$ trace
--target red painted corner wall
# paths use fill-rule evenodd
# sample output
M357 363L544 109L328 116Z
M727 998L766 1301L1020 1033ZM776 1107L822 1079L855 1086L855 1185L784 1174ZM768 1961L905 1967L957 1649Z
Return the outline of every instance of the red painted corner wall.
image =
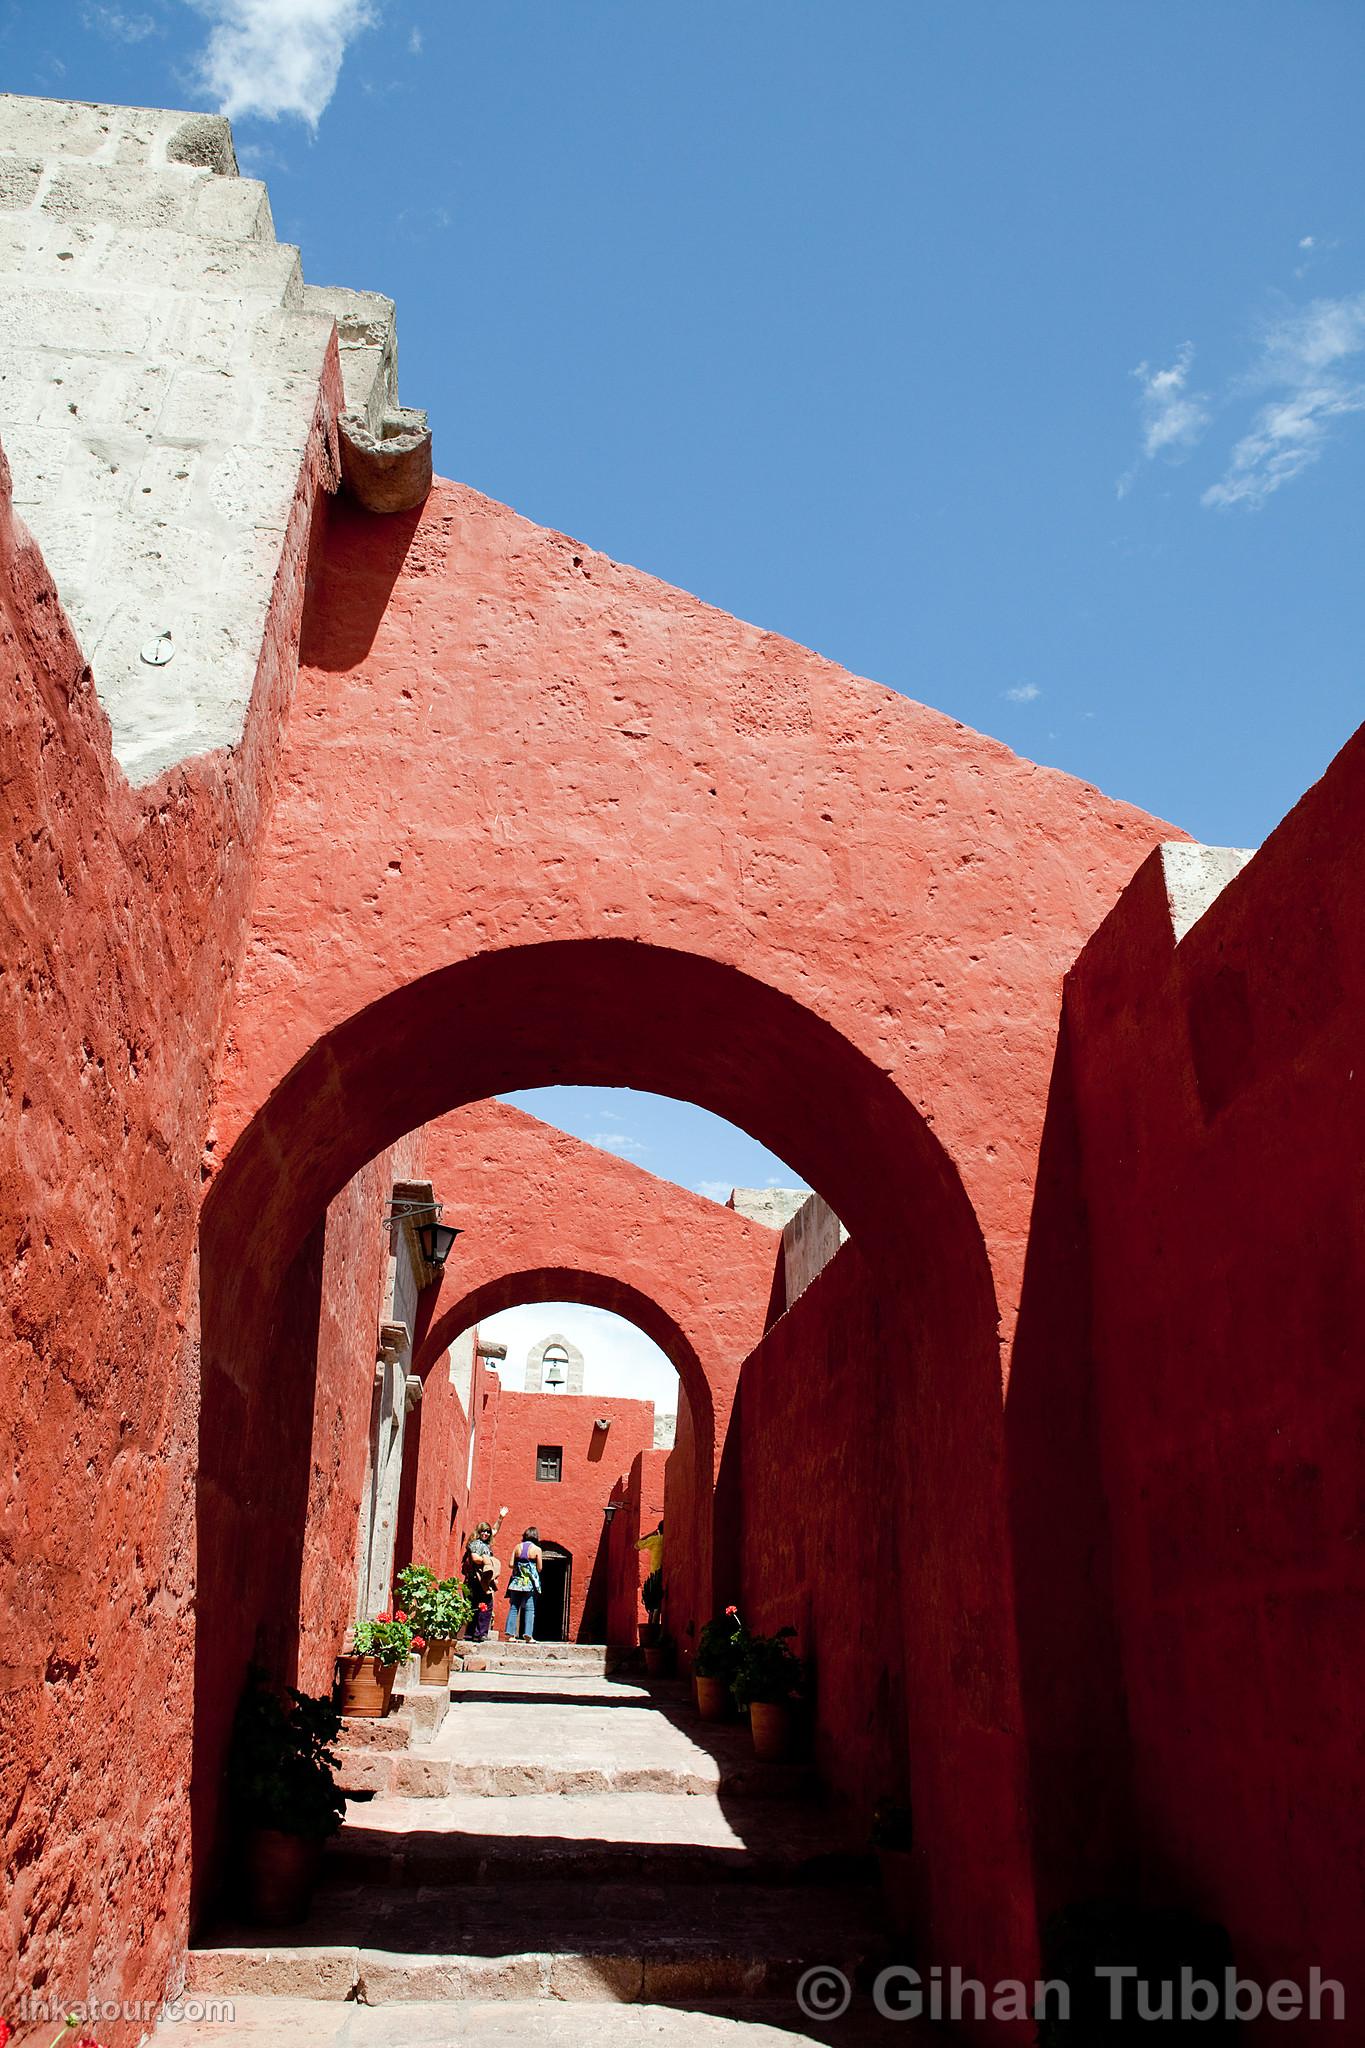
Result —
M607 1396L530 1393L499 1388L486 1399L480 1426L472 1516L493 1519L499 1505L510 1509L495 1549L505 1568L524 1527L537 1526L543 1542L553 1542L572 1553L569 1635L572 1640L603 1641L607 1629L609 1577L606 1508L639 1452L652 1448L654 1423L653 1403ZM557 1444L563 1451L562 1481L545 1483L536 1479L537 1447ZM496 1614L498 1628L505 1626L507 1572L504 1568ZM610 1422L606 1432L594 1427L599 1418Z

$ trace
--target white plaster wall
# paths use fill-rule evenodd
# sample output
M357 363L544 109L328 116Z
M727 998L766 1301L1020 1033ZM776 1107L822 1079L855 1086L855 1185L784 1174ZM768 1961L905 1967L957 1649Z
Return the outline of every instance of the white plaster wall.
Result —
M272 587L338 320L347 408L380 418L397 397L392 303L372 294L304 287L298 250L276 243L265 186L238 175L228 124L215 116L0 96L0 436L13 472L15 503L43 550L111 721L115 755L133 783L144 784L187 756L239 742L252 690ZM147 664L141 651L169 631L175 654L164 667Z

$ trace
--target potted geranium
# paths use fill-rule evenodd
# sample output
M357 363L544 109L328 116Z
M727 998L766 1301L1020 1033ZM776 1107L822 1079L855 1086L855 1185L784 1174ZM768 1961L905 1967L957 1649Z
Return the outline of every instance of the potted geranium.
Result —
M326 1839L340 1827L346 1801L334 1778L340 1760L332 1746L340 1733L340 1715L329 1701L273 1684L254 1667L236 1714L228 1766L229 1801L238 1836L246 1918L267 1925L292 1924L305 1918Z
M875 1807L872 1820L871 1841L878 1860L883 1894L891 1927L898 1937L907 1938L913 1931L916 1915L915 1861L913 1854L913 1820L910 1805L884 1798Z
M84 2023L78 2012L69 2015L47 2048L61 2048L61 2044L69 2044L69 2048L103 2048L103 2044L87 2033L81 2033L78 2039L72 2038ZM9 2021L0 2016L0 2048L6 2048L16 2037Z
M355 1625L351 1650L337 1659L336 1705L342 1715L360 1718L381 1718L388 1713L398 1668L408 1662L414 1646L414 1633L405 1610L385 1611L374 1618Z
M693 1665L694 1685L698 1708L703 1721L722 1721L731 1711L731 1687L738 1665L742 1647L747 1633L734 1605L726 1607L724 1614L706 1623L700 1631Z
M770 1636L745 1632L731 1683L731 1694L740 1712L748 1710L755 1754L771 1761L788 1754L793 1742L793 1709L805 1691L805 1673L802 1663L789 1646L797 1631L788 1625Z
M439 1579L430 1567L413 1563L405 1567L397 1576L396 1589L414 1632L413 1647L421 1653L421 1682L436 1685L449 1685L451 1656L455 1644L472 1617L472 1601L462 1578Z

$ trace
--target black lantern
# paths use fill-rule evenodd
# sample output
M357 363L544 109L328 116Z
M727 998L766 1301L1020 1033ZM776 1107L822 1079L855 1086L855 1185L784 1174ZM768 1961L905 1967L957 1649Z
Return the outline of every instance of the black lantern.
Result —
M438 1269L442 1269L460 1231L457 1227L447 1226L435 1219L418 1226L418 1236L423 1256L428 1264Z

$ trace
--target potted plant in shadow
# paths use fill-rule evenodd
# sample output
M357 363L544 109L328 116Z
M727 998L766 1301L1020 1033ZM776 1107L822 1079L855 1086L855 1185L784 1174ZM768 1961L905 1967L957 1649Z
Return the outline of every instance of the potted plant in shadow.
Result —
M911 1935L916 1921L915 1900L915 1866L913 1852L913 1820L910 1804L887 1798L878 1802L872 1817L871 1842L877 1857L888 1920L896 1937L906 1939Z
M755 1752L763 1760L777 1760L790 1754L794 1741L794 1710L805 1693L805 1669L789 1645L796 1628L787 1626L770 1635L744 1633L730 1690L739 1711L748 1711Z
M414 1563L405 1567L398 1575L395 1588L414 1633L413 1647L419 1651L421 1683L448 1686L453 1647L472 1617L472 1600L462 1579L439 1580L432 1568Z
M273 1685L262 1671L253 1668L235 1717L228 1769L229 1800L238 1836L243 1915L256 1923L274 1926L293 1924L306 1917L326 1840L340 1827L346 1800L334 1777L340 1760L332 1747L340 1731L340 1716L330 1701Z
M640 1645L643 1651L646 1670L650 1675L661 1675L665 1669L667 1650L663 1641L661 1616L664 1590L662 1572L657 1567L648 1574L641 1587L641 1597L648 1618L639 1628Z
M389 1713L397 1671L409 1661L414 1644L414 1632L403 1609L392 1613L386 1610L371 1620L359 1623L354 1627L352 1648L337 1659L335 1704L343 1716L359 1718L381 1718Z
M747 1633L735 1607L729 1605L723 1614L704 1624L699 1635L693 1664L694 1686L698 1709L703 1720L715 1722L727 1719L732 1709L731 1688Z

